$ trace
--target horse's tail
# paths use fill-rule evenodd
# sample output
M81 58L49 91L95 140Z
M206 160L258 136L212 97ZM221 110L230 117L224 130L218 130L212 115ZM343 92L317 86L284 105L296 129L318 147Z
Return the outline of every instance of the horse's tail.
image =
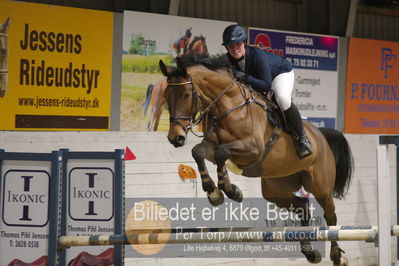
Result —
M344 198L347 193L351 181L353 170L353 159L350 147L344 135L340 132L334 129L326 128L318 128L322 133L327 141L333 153L336 163L336 178L334 188L334 197L339 199Z
M146 97L145 101L143 105L144 111L144 115L145 117L151 100L151 97L154 85L151 83L147 86Z

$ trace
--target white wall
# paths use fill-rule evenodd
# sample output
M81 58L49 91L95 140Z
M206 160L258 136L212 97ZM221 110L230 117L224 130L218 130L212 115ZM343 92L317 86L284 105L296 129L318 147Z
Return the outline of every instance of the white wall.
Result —
M182 148L176 149L168 143L165 132L150 133L146 132L13 132L1 131L0 136L0 148L10 152L48 152L62 148L67 148L71 151L112 151L116 149L124 149L127 145L138 158L134 161L127 161L125 166L126 188L126 197L204 197L200 181L182 180L177 174L178 164L183 163L197 168L191 156L191 148L200 140L192 135L189 136L188 144ZM355 163L355 171L349 192L345 200L335 200L339 225L377 225L377 187L376 150L379 136L373 135L346 135L353 152ZM252 259L248 258L236 259L192 259L188 258L164 259L154 258L144 259L126 258L126 265L216 265L223 263L230 265L308 265L305 259ZM346 256L350 261L351 265L376 265L378 261L378 253L373 243L355 242L340 242L340 246L346 252ZM230 174L231 178L242 190L245 197L261 197L260 180L247 178ZM396 146L390 145L391 202L392 210L391 223L396 225ZM327 257L323 259L321 265L331 265L329 258L329 245L327 245ZM392 257L396 259L396 239L392 237ZM216 177L214 166L209 165L211 176Z

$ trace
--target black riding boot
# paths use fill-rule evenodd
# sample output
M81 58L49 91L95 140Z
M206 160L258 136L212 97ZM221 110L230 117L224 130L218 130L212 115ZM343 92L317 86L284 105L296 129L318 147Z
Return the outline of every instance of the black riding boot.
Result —
M311 144L307 137L303 127L302 120L299 112L296 106L292 103L291 105L284 113L286 117L287 121L293 132L293 136L296 143L296 148L298 156L300 159L304 158L312 153L312 149Z

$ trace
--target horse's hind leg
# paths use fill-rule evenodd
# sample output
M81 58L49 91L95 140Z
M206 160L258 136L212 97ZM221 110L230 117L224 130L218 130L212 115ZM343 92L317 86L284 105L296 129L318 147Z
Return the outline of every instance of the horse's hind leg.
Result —
M159 125L161 114L162 116L163 106L163 102L162 104L155 114L154 117L155 117L155 121L153 129L153 131L157 131Z
M327 198L319 200L318 201L322 206L324 210L325 214L324 215L326 222L328 226L332 226L337 225L337 219L335 211L335 206L333 200L333 196L330 194ZM330 259L333 261L334 266L343 265L341 266L348 265L348 261L345 257L341 255L341 253L345 253L339 246L337 242L338 241L331 241Z
M196 145L192 150L192 155L196 162L198 167L202 182L202 187L205 192L207 192L208 199L213 206L221 205L224 201L224 197L222 192L216 187L213 181L209 175L205 162L205 158L211 161L214 161L214 148L212 144L204 140L201 143Z
M162 115L163 107L165 103L164 93L167 86L166 77L162 77L153 87L153 88L150 101L150 106L152 106L152 111L150 119L150 122L148 123L147 130L150 131L157 131L161 115Z
M153 111L152 111L149 122L148 121L147 127L147 131L153 131L153 122L154 122L153 118L154 114L153 116Z
M333 199L333 192L335 179L331 176L336 174L334 170L328 170L328 167L323 167L322 169L314 168L314 177L306 180L313 180L305 185L305 189L313 194L320 205L324 211L324 217L328 226L333 226L337 225L337 217L335 211L335 205ZM331 241L330 257L334 265L348 265L347 259L340 253L345 253L338 245L337 241Z
M0 97L4 97L6 92L6 87L2 87L1 84L2 86L2 81L0 78Z
M290 176L278 178L268 179L262 178L262 194L264 198L271 202L273 202L280 208L285 208L291 210L298 215L300 220L301 226L309 226L309 214L311 213L309 207L309 199L295 196L293 192L297 191L301 186L302 178L303 174L299 173ZM302 252L310 263L319 263L322 257L318 250L314 250L309 240L301 240L300 243L301 252Z
M309 205L309 199L307 198L303 198L295 196L294 196L293 200L293 204L296 213L302 214L300 218L301 226L309 226L309 219L312 218L307 216L310 212ZM322 257L319 251L318 250L314 250L309 240L301 240L300 243L301 251L305 256L310 263L318 263L320 262Z

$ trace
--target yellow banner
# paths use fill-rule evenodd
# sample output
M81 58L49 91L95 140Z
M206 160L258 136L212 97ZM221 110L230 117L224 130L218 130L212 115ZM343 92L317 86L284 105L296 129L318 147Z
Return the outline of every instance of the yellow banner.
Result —
M109 129L112 65L113 13L74 8L0 0L0 130L105 130Z

